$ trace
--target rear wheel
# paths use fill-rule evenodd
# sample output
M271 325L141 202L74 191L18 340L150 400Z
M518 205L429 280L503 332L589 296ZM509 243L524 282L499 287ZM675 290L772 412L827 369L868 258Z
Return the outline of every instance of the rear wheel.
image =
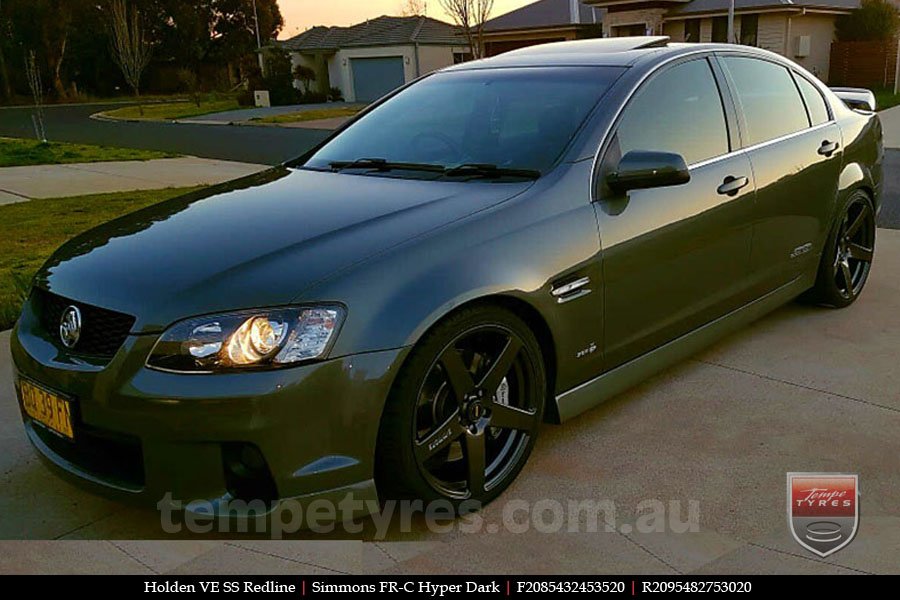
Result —
M535 337L526 324L513 313L498 307L486 306L465 309L435 327L416 347L405 364L387 404L380 428L376 472L380 493L387 499L448 499L456 505L465 500L487 503L500 494L515 478L526 462L534 445L542 418L546 393L546 378L539 346Z
M815 287L808 293L807 298L814 302L837 308L842 308L850 305L860 296L866 284L874 257L876 228L874 211L870 198L862 191L855 193L847 200L824 251L819 268Z

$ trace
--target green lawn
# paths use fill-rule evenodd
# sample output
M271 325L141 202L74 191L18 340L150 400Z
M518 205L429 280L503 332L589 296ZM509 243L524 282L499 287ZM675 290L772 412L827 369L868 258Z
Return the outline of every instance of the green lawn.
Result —
M900 94L895 94L891 91L883 90L875 90L876 104L878 110L884 110L895 106L900 105Z
M193 191L198 188L172 189L143 191L30 201L0 207L0 330L12 327L18 317L23 299L28 290L32 276L56 248L79 233L120 216L173 197Z
M168 121L188 118L220 112L235 110L241 108L235 98L226 98L224 99L206 100L201 102L199 108L195 102L185 101L147 104L143 105L143 115L140 107L135 104L101 113L103 116L122 119L132 119L154 121Z
M351 106L345 107L322 109L315 109L261 118L253 118L252 122L257 123L280 124L302 122L333 118L354 116L364 108L360 106Z
M0 137L0 167L23 166L51 164L88 163L93 162L145 160L176 157L176 154L142 150L51 142L45 144L32 140L5 138Z

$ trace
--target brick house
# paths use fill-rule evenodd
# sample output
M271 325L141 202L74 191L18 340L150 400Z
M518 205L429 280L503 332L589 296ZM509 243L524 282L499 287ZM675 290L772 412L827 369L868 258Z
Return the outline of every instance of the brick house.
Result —
M859 7L860 0L735 0L735 41L767 49L792 59L827 82L829 76L831 45L834 40L835 20ZM704 42L727 42L728 12L729 0L583 0L586 4L605 9L603 20L603 36L620 36L658 34L670 36L673 41Z
M602 35L601 20L603 9L587 5L583 0L540 0L485 22L485 56L493 56L516 49L540 44L598 37Z

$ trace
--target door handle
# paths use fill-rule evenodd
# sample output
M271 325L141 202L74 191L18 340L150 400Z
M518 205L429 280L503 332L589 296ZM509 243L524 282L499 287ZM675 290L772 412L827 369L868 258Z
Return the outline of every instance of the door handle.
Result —
M818 154L823 155L821 156L829 157L837 151L840 147L838 142L830 142L826 140L822 142L822 143L818 150Z
M725 178L725 179L722 185L718 187L717 192L721 195L735 196L738 192L749 184L749 179L744 176L739 177L729 176Z

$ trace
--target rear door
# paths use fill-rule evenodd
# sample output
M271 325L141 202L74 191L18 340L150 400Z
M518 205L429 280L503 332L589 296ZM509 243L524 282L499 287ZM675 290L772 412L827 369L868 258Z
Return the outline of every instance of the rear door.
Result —
M776 289L815 268L830 227L829 217L833 214L842 162L842 135L817 87L803 76L775 62L749 56L721 55L719 59L739 108L743 143L752 164L757 190L758 213L753 236L751 267L756 291L761 294Z
M605 286L605 346L608 368L612 368L660 346L740 306L745 304L754 209L754 190L750 162L730 134L736 127L730 102L708 58L694 58L661 68L641 86L626 106L600 164L599 197L596 206L603 249L603 267ZM617 194L602 184L607 174L615 169L621 157L633 150L678 152L689 166L691 179L688 184Z
M351 59L355 99L359 102L372 102L405 84L404 62L402 57L378 57L376 58L359 58Z

